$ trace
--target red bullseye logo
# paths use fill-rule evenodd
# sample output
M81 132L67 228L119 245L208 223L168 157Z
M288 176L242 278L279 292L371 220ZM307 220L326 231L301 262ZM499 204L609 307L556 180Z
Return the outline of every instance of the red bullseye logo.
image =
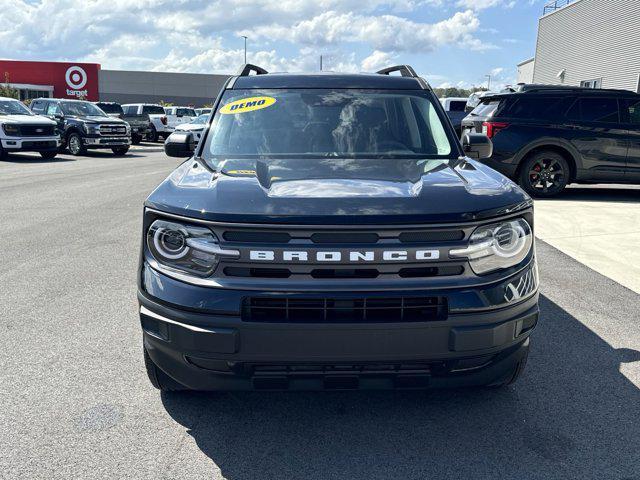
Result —
M78 66L73 66L68 68L65 75L65 79L68 86L72 89L78 90L83 88L87 82L87 75L84 69Z

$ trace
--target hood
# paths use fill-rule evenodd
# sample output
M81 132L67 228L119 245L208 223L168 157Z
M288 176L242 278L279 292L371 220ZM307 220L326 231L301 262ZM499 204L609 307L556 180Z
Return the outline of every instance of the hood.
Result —
M0 120L4 122L18 123L24 125L32 124L43 125L56 125L56 122L46 117L39 115L0 115Z
M291 223L372 224L454 222L494 217L530 205L531 200L519 187L502 175L476 161L469 160L454 168L447 161L435 160L322 159L252 160L231 158L220 161L216 172L212 172L197 160L189 160L176 169L147 199L148 207L171 213L209 220L245 223Z
M176 130L189 131L199 131L203 130L206 126L206 124L201 124L183 123L185 124L180 124L175 127Z
M117 117L105 116L75 116L69 115L69 118L74 118L88 123L109 124L125 124L125 122Z

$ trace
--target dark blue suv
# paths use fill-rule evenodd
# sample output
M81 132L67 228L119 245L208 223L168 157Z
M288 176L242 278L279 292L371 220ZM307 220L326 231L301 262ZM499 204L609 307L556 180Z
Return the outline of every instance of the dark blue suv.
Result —
M168 155L189 157L145 200L138 292L146 368L152 384L161 390L320 389L415 388L472 385L507 385L520 376L526 362L530 335L538 320L538 281L534 243L532 201L516 184L470 157L490 157L492 145L485 135L470 134L460 143L440 104L427 83L408 66L391 67L374 74L350 75L326 74L301 75L271 74L248 64L224 86L196 149L191 132L174 132L164 143Z
M547 197L558 195L569 183L640 183L640 95L628 91L530 85L521 92L484 97L481 102L462 122L462 133L476 132L485 133L493 142L493 156L482 161L517 182L532 196Z

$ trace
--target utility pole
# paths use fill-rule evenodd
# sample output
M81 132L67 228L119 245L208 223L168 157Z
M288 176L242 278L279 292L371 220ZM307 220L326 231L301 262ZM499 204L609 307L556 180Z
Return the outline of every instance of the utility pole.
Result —
M247 36L242 35L242 38L244 38L244 64L248 63L247 62Z
M491 79L491 75L489 74L484 76L487 77L488 81L487 88L490 92Z
M320 71L324 70L323 69L323 58L321 54L320 56Z

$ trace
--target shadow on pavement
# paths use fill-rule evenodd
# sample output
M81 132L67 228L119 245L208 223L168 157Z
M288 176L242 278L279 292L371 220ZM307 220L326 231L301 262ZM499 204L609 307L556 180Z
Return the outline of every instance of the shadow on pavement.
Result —
M48 163L64 162L75 161L76 159L72 157L61 157L59 153L54 159L46 159L42 158L39 154L32 155L24 154L23 155L19 154L9 154L4 159L0 160L0 162L9 163L27 163L31 164Z
M198 446L220 469L223 476L231 480L300 479L406 479L561 478L640 479L640 390L619 371L620 363L640 361L640 351L613 348L580 322L547 298L541 297L541 322L532 339L532 349L527 369L517 385L500 390L480 389L422 392L260 393L208 394L163 394L162 401L170 416L188 429Z

